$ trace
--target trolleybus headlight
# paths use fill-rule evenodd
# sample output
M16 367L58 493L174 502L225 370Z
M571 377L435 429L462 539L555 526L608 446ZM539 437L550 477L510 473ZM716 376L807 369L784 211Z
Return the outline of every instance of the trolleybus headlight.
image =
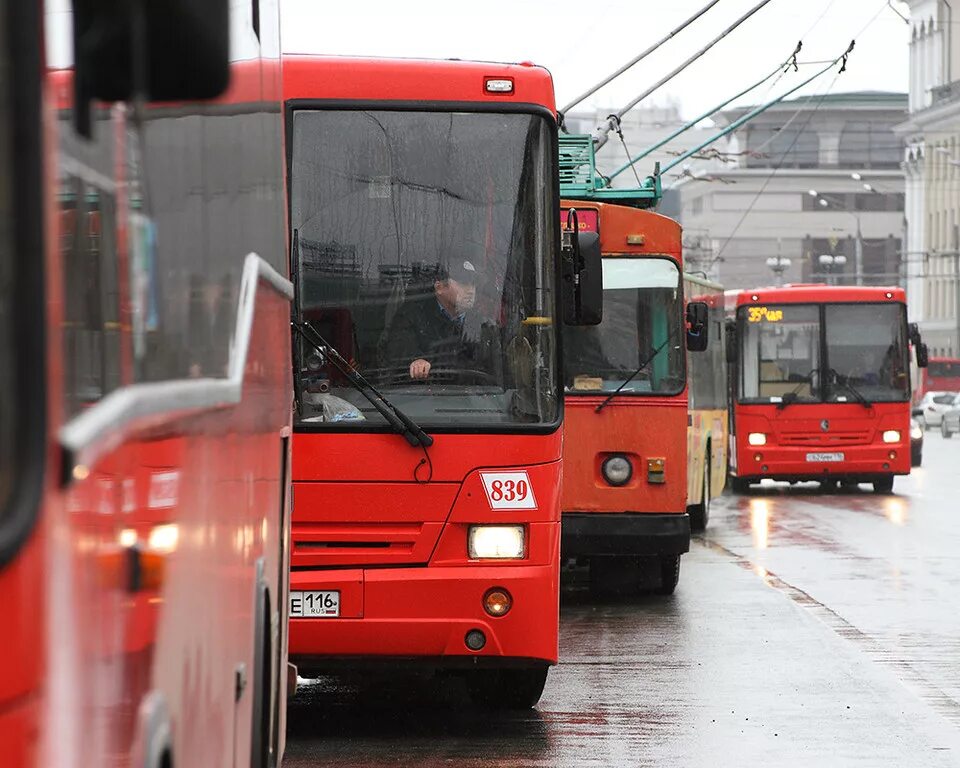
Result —
M897 430L888 430L883 432L882 438L884 443L896 443L900 442L901 438L901 433Z
M766 444L767 440L766 434L762 433L758 433L754 432L748 434L748 441L749 445L754 446L762 446Z
M524 525L476 525L470 527L468 533L468 554L471 559L522 559L525 554Z
M616 486L621 486L626 484L631 478L633 470L631 462L625 457L621 455L612 455L605 459L601 466L601 470L605 480L611 485Z

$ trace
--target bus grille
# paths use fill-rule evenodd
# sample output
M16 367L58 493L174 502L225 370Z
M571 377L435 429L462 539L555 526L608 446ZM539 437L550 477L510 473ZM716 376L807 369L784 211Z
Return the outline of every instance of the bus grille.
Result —
M867 431L822 433L818 434L806 433L782 434L779 439L780 444L786 446L814 446L818 447L837 446L847 446L868 444L871 440L871 433Z
M386 523L366 522L362 523L294 523L292 532L293 544L291 567L322 567L384 564L389 565L427 563L443 526L443 522L396 522Z

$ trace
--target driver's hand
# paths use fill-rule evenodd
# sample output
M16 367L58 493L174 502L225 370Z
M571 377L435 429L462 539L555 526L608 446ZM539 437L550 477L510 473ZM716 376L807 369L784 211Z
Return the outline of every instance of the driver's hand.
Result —
M410 364L409 371L410 377L415 380L420 380L428 378L431 367L431 365L429 361L422 359L417 359Z

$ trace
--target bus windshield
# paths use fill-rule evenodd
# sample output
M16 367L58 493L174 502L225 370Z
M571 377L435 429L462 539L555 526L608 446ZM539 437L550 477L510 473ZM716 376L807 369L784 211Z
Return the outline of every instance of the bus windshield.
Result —
M506 424L554 424L560 414L554 330L556 228L552 164L555 155L546 119L529 114L373 110L297 109L292 116L291 213L298 319L310 325L393 403L424 428ZM319 351L299 336L295 340L299 424L321 429L384 426L384 418Z
M667 258L608 257L603 259L603 321L599 326L586 327L564 326L564 375L565 391L573 395L615 391L641 367L639 371L620 392L624 394L647 395L676 395L683 391L685 357L681 344L680 328L681 306L680 272L675 262Z
M738 313L741 343L738 391L740 403L789 403L901 401L907 399L909 391L906 328L902 305L897 304L860 303L854 304L800 305L792 304L741 307Z

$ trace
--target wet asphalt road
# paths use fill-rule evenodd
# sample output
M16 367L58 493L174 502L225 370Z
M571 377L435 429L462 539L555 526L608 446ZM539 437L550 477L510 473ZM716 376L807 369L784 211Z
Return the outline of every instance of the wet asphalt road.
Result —
M417 679L316 684L303 687L290 706L286 766L635 766L960 766L960 439L944 440L932 431L926 435L924 466L896 483L894 496L876 496L866 488L821 496L816 486L772 486L747 497L725 496L715 502L709 528L684 558L679 588L672 598L645 597L597 602L575 583L567 583L562 599L561 665L552 671L538 710L497 716L470 708L460 682Z

